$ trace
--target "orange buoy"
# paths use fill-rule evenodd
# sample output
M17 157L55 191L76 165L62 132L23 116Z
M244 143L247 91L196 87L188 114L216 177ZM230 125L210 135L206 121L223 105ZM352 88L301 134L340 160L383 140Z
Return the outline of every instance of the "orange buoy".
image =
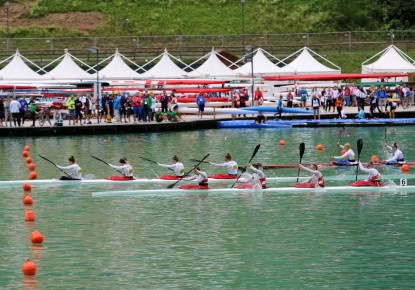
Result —
M30 163L29 165L28 163L28 168L30 171L34 171L36 169L36 165L34 163Z
M346 152L344 149L341 151L341 155L344 155Z
M26 191L30 191L32 189L31 184L27 183L23 184L23 190Z
M23 198L23 203L27 205L31 204L29 205L33 204L33 200L31 196L27 195L26 194Z
M38 178L37 177L37 172L36 171L32 171L31 173L30 171L29 178L31 180Z
M29 164L33 162L31 161L33 161L31 157L26 157L26 163Z
M27 210L25 214L24 220L27 222L31 222L35 221L35 213L31 210Z
M32 243L37 244L39 244L43 242L43 236L39 231L35 230L34 230L31 235L31 239Z
M36 264L29 259L27 259L25 263L24 263L22 267L22 271L24 275L35 275L36 273Z
M28 157L29 156L29 152L25 150L22 151L22 156L24 157Z
M286 144L285 140L280 140L279 143L279 145L286 145Z
M410 169L409 165L405 164L403 164L401 168L402 171L405 172L409 172L410 170Z
M28 145L27 144L24 148L25 151L30 151L30 146Z
M379 160L378 159L376 155L372 155L370 160L374 163L378 163Z
M323 150L323 145L322 144L318 144L316 147L317 150Z

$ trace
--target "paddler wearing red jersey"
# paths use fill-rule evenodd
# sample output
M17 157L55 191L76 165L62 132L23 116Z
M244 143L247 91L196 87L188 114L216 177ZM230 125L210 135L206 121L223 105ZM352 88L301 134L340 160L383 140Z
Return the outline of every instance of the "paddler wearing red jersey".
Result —
M133 179L133 168L128 162L126 157L124 157L119 160L120 166L109 164L109 166L115 169L121 173L124 177Z
M235 161L232 160L232 155L229 153L228 152L225 156L225 162L223 163L215 163L209 162L209 164L215 167L225 167L227 170L228 171L227 178L236 178L237 175L238 165ZM214 174L217 175L219 174Z
M300 183L296 184L295 187L303 188L306 187L311 187L313 188L317 186L317 185L320 187L325 187L324 178L322 174L318 169L317 165L316 164L312 164L313 169L308 168L300 164L299 165L300 168L309 172L313 174L312 175L307 181Z

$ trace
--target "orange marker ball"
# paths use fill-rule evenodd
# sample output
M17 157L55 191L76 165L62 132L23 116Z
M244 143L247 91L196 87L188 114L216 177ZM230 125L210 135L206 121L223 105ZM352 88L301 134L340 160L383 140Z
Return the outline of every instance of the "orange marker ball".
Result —
M22 151L22 156L24 157L28 157L29 156L29 152L25 150Z
M403 164L401 168L402 171L405 172L409 172L410 170L410 169L409 165L405 164Z
M280 140L279 143L279 145L286 145L286 144L285 140Z
M29 259L27 259L25 263L22 266L22 271L24 275L35 275L36 273L36 264Z
M31 173L30 171L29 178L31 180L33 180L37 178L37 176L38 176L36 171L32 171Z
M26 191L30 191L32 188L31 184L27 183L23 184L23 190Z
M24 148L25 151L30 151L30 146L28 145L27 144Z
M320 151L321 150L323 150L323 145L322 144L318 144L316 147L316 149Z

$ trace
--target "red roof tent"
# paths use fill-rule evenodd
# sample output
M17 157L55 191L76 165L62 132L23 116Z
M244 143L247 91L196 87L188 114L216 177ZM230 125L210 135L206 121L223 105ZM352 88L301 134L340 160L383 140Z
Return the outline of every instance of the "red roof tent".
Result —
M293 80L312 81L335 80L351 79L372 78L378 78L401 77L408 77L408 74L386 73L376 73L374 74L321 74L299 75L291 75L269 76L263 76L263 79L267 81L284 81Z

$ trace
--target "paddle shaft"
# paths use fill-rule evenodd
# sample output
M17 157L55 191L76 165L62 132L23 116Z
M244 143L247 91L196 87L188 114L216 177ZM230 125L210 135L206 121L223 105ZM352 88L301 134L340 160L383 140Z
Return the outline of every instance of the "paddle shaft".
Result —
M345 130L345 127L342 127L339 132L339 135L338 142L337 142L332 154L333 157L334 155L336 150L339 145L337 144L339 144L343 134Z
M119 170L112 167L111 166L109 163L97 157L91 155L91 157L106 164L107 165L111 168L119 173L125 177L126 177L124 173L120 171Z
M357 181L358 173L359 169L360 155L361 152L363 147L363 143L362 139L360 139L357 141L358 155L358 162L356 172L356 176L355 180Z
M191 170L184 174L185 176L189 174L189 173L203 162L204 162L204 160L211 154L207 154L203 159L199 161L197 165L194 166ZM183 179L178 179L175 183L168 186L168 188L172 188L181 180Z
M251 157L249 161L247 162L249 163L251 162L260 148L261 145L259 143L255 148ZM241 174L240 174L232 185L231 188L233 188L234 187L236 183L244 172L246 171L246 166L245 166L242 171Z
M147 161L158 165L158 163L157 162L146 158L141 156L138 157L140 158ZM170 170L175 171L171 168L167 168Z
M59 168L57 164L56 164L52 161L43 156L39 155L39 157L40 157L54 165L54 166L60 170L66 175L71 178L72 178L69 174L60 168Z

